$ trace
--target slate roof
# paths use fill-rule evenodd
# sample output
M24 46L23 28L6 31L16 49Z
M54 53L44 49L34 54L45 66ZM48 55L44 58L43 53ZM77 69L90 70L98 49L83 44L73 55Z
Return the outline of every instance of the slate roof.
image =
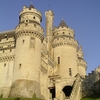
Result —
M34 8L33 4L30 4L29 9Z
M0 32L0 40L6 38L16 37L15 36L15 30L10 30L8 31Z
M61 27L67 27L68 29L68 27L64 21L65 20L62 20L59 25L58 28Z

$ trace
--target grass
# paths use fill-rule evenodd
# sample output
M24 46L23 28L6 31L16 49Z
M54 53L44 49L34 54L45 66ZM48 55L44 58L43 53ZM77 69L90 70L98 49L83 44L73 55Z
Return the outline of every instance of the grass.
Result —
M97 95L94 95L87 97L82 98L81 100L100 100L100 94L95 94Z
M0 100L44 100L36 97L34 97L32 98L0 98Z
M17 99L11 98L0 98L0 100L42 100L44 99L34 98L15 98Z

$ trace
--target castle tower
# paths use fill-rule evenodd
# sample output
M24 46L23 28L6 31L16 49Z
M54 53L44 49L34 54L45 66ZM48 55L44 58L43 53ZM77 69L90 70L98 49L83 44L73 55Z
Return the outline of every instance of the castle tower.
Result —
M46 33L47 43L47 45L48 43L47 48L49 52L50 55L51 51L51 42L53 34L52 31L53 25L53 21L54 15L53 11L50 10L45 12L46 20Z
M19 19L19 23L15 30L16 42L15 60L14 72L13 81L13 87L10 94L12 96L32 97L35 92L37 96L40 96L39 85L39 77L40 73L39 72L41 57L41 43L43 40L43 30L40 24L40 23L42 20L42 16L40 12L41 11L36 10L32 4L28 7L24 6L21 12L20 11ZM23 87L24 89L24 90L22 89ZM17 90L15 89L18 88Z
M68 27L64 21L65 20L62 20L58 27L53 30L53 40L54 56L54 60L58 65L58 72L56 73L60 73L59 74L62 78L66 78L73 77L78 73L77 66L77 53L78 43L74 38L74 31L70 28Z
M52 94L52 98L59 98L61 100L69 99L72 100L80 100L80 95L81 95L80 93L81 81L78 69L78 65L77 60L78 62L77 52L79 45L78 47L78 42L76 41L74 37L75 37L74 31L70 28L68 27L64 21L63 19L57 28L56 26L53 31L53 40L52 44L54 57L54 60L58 66L58 70L55 72L53 76L55 80L54 83L55 85L53 90L55 91L55 97L53 97L53 91Z

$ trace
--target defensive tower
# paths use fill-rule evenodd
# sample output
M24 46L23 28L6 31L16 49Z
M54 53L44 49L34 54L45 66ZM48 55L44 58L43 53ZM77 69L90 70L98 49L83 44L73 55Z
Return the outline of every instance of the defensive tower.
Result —
M72 77L76 75L78 71L77 70L77 52L76 52L78 47L78 43L74 38L74 31L70 28L68 27L64 21L63 19L57 28L56 26L53 31L53 45L52 45L54 49L54 60L59 66L58 73L59 73L61 77L66 78Z
M39 91L39 77L40 73L39 69L41 64L40 65L41 57L41 43L43 40L43 30L40 24L40 23L42 20L42 16L40 12L41 11L36 10L32 4L28 7L24 6L22 11L20 12L19 19L19 23L15 30L16 44L16 48L15 55L16 53L15 62L14 71L13 82L13 86L15 86L16 87L12 88L10 95L13 96L19 96L32 97L35 92L36 94L36 95L40 96ZM28 89L24 86L22 85L28 85ZM26 88L26 90L24 90L23 92L22 87ZM18 88L18 91L14 90L17 88ZM17 92L12 92L15 91ZM31 96L30 94L31 91Z

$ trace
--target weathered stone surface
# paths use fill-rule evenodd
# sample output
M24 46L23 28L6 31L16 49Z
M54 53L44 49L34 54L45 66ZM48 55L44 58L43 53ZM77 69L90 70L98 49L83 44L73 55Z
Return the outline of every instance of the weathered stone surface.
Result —
M38 82L30 80L18 80L14 82L11 88L10 94L9 97L23 97L27 98L31 97L32 98L35 93L37 97L42 97L40 91L40 84Z

